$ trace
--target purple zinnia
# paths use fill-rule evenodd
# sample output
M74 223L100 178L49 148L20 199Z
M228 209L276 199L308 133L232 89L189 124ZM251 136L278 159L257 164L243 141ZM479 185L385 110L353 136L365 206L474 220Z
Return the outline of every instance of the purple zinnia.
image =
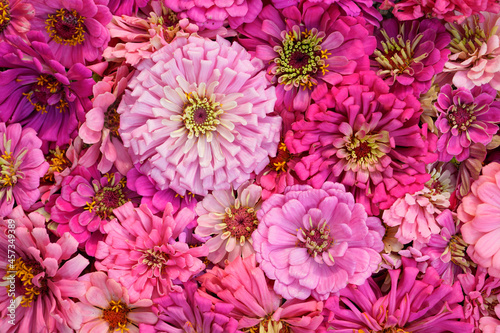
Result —
M68 68L77 63L84 64L95 60L102 56L102 52L107 46L110 39L110 34L106 26L111 20L112 16L107 5L109 0L55 0L51 1L39 0L32 1L35 11L35 17L32 22L32 30L37 30L42 32L47 39L49 47L53 52L56 60Z
M437 146L439 153L439 160L444 161L450 161L454 156L457 161L462 162L469 158L471 145L478 143L485 145L491 142L499 127L497 125L500 121L500 101L496 101L497 91L489 85L477 86L470 90L466 88L461 87L454 91L450 85L445 85L441 90L435 105L439 113L439 117L436 121L436 126L442 134L438 139Z
M84 112L90 108L91 104L88 98L92 93L92 86L95 82L91 79L91 71L81 64L75 64L68 71L57 61L41 33L35 31L27 33L28 43L23 40L18 36L6 36L7 42L0 43L0 88L0 121L11 123L19 123L24 127L33 128L44 143L54 142L59 146L67 145L71 138L76 137L78 122L84 120Z
M7 126L3 123L0 123L0 216L6 216L12 211L15 202L27 211L40 197L39 184L40 186L40 178L44 176L50 166L45 160L42 152L40 148L42 144L41 140L36 136L36 132L31 129L22 129L20 124L14 124Z
M374 69L379 69L378 73L392 89L391 91L401 98L408 94L412 94L417 98L431 87L432 81L435 75L441 73L450 53L447 47L451 39L443 24L438 19L430 19L399 22L395 19L383 20L382 27L377 34L378 40L378 46L374 53Z
M310 102L312 92L319 86L328 84L335 85L342 81L342 77L357 71L370 69L368 56L372 53L376 46L375 38L371 36L373 27L367 25L365 19L359 16L355 17L343 16L337 6L330 6L323 3L316 3L305 2L301 7L290 6L280 12L270 5L266 6L254 22L243 26L239 31L248 38L239 39L243 45L266 63L270 64L267 69L269 77L276 86L276 91L278 99L277 106L284 105L287 110L304 111Z

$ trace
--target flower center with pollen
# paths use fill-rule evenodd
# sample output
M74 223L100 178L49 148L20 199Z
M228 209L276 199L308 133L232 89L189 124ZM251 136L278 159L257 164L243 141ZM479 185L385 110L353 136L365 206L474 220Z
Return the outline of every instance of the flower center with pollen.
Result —
M141 250L143 254L139 261L148 266L148 268L152 271L154 276L159 277L164 273L163 271L166 267L169 259L168 255L162 251L157 247L153 248L155 249Z
M410 75L413 75L411 68L410 69L412 63L419 62L429 56L425 53L415 58L414 57L414 52L423 37L423 34L419 34L414 37L413 40L404 40L402 36L404 35L403 25L401 25L397 39L393 37L389 37L384 29L380 30L384 38L381 42L382 50L377 49L374 51L375 59L379 64L382 69L378 71L378 75L383 76L397 76L406 73Z
M98 188L91 202L87 202L85 209L96 214L102 219L113 218L113 210L121 206L129 201L123 190L124 190L126 182L125 178L123 178L119 181L116 180L114 172L109 175L105 175L108 180L108 185ZM95 183L93 187L96 187Z
M345 143L345 148L340 150L337 155L342 158L345 158L348 162L347 166L350 169L357 169L361 167L365 169L370 165L376 164L382 156L384 156L390 147L389 142L389 135L387 131L382 131L378 134L366 135L363 137L359 137L358 134L344 137Z
M22 159L27 152L27 149L25 149L18 155L16 159L13 158L13 152L10 151L10 145L11 143L10 140L5 143L8 149L4 151L2 155L0 155L0 188L11 187L17 183L18 179L23 178L23 174L17 171L19 167L22 162ZM11 200L11 194L7 193L7 200ZM5 141L5 135L4 138Z
M76 10L71 11L63 8L61 8L54 14L49 14L46 23L46 28L50 38L60 44L73 46L82 44L85 38L85 29L84 25L85 17L78 14Z
M46 108L49 104L49 100L55 95L61 95L63 90L61 83L53 76L44 74L41 74L37 79L37 83L32 85L32 90L28 93L22 93L34 107L36 111L43 113L48 113ZM60 112L64 112L68 106L67 101L62 97L56 104L56 109ZM53 105L53 103L49 105Z
M485 32L481 27L479 23L480 19L478 15L474 15L473 22L467 22L458 27L452 23L447 23L447 29L453 37L449 45L449 48L452 54L459 57L456 59L464 60L468 59L472 55L478 52L482 45L487 41L489 36L496 34L498 26L494 26L487 37Z
M278 77L278 83L285 85L285 90L289 90L293 87L301 87L311 89L313 85L317 85L316 77L320 72L323 76L328 70L329 65L324 62L331 54L327 49L323 50L321 44L326 35L324 32L320 32L315 28L301 32L300 26L294 26L290 32L283 31L281 35L283 40L281 46L277 46L273 49L280 55L273 60L278 65L271 69L271 73Z
M277 321L272 320L272 314L265 316L260 323L254 326L242 329L242 332L253 333L265 332L286 333L290 333L291 331L289 324L283 321Z
M314 227L311 217L309 217L310 228L305 230L301 228L298 231L297 237L299 241L297 246L306 248L309 254L315 259L318 254L321 255L325 251L329 249L334 242L333 236L330 233L330 228L326 220L320 221L317 227ZM330 253L329 254L330 258L333 263L334 260Z
M109 324L109 332L118 332L123 333L129 331L127 327L130 321L127 317L128 314L131 310L127 307L125 303L121 301L110 301L108 308L102 310L102 319Z
M236 206L227 207L225 211L226 215L223 222L226 226L226 230L230 233L230 235L238 240L238 238L242 244L246 241L245 240L250 238L253 232L258 226L258 221L256 216L256 212L254 208L246 207L241 207L238 200Z
M184 110L181 118L184 123L186 128L189 132L189 137L203 135L216 130L216 128L220 123L219 116L225 112L220 107L220 103L215 101L215 95L213 95L209 98L203 96L199 96L196 91L185 95L187 100L184 105Z
M471 104L464 104L460 105L452 105L448 110L447 116L449 124L452 128L457 128L459 132L466 131L470 126L476 119L475 112L481 111L487 105L484 105L478 108L477 105Z
M288 168L287 164L290 160L291 159L291 155L288 150L285 144L286 143L281 142L279 145L278 151L276 157L274 157L270 158L270 162L268 166L270 169L274 170L278 173L285 172Z
M9 3L8 0L0 0L0 33L4 31L10 23L11 19Z
M44 157L49 164L49 168L46 174L43 179L49 182L54 182L54 174L55 172L59 173L66 169L66 168L71 167L71 162L66 156L66 150L56 147L56 150L49 150L49 153Z
M460 235L453 235L450 240L447 248L443 254L444 255L449 251L451 255L451 261L456 265L462 267L466 272L466 268L471 266L476 267L475 263L469 262L466 258L466 252L468 245L462 238Z
M33 278L45 271L40 264L35 260L31 259L24 260L23 258L18 258L14 263L14 269L16 276L16 293L22 295L22 299L20 305L24 307L30 307L33 301L36 301L37 297L47 291L47 285L46 278L44 277L38 280L39 286L34 285Z
M120 99L117 99L113 104L109 106L104 116L104 127L108 129L109 129L110 133L116 137L119 137L119 133L118 130L120 126L120 116L117 112L117 109L120 103Z

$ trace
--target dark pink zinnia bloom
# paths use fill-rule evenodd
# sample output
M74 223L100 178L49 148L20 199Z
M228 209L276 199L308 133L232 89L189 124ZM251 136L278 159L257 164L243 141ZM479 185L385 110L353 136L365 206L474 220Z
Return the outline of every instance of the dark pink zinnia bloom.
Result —
M443 24L437 19L416 20L404 22L399 22L395 19L383 20L382 27L376 34L378 43L373 56L372 68L379 71L378 73L391 88L391 92L395 93L400 98L412 93L417 98L431 87L432 81L436 74L441 73L450 53L447 47L451 39Z
M61 234L68 232L73 235L90 256L95 256L97 242L104 239L104 225L114 218L113 210L133 199L137 195L126 188L126 179L118 173L113 173L101 175L95 167L87 168L79 166L61 181L61 195L54 195L51 201L46 208L51 214L52 219L58 223L57 232Z
M44 143L44 149L49 142L54 142L59 146L67 145L71 138L76 137L78 121L84 120L84 112L90 108L91 104L88 98L92 93L92 86L95 82L91 79L91 71L81 64L75 64L68 71L57 61L41 33L34 31L27 34L29 43L24 41L18 36L6 36L7 42L0 42L0 65L1 69L0 78L0 121L11 123L18 123L25 127L33 128Z
M107 5L109 0L55 0L51 1L39 0L32 1L35 11L35 17L32 22L32 30L36 30L41 31L44 35L52 52L54 53L55 59L68 68L77 63L81 63L85 64L95 60L102 56L102 52L107 46L110 39L109 31L105 26L111 21L112 16Z
M364 18L343 16L337 6L331 6L321 3L317 4L306 2L298 7L294 6L288 7L280 11L269 5L264 8L257 19L253 23L244 25L238 32L249 38L241 38L239 42L267 64L268 77L276 86L276 91L278 99L276 105L284 105L287 110L304 111L310 103L311 95L317 86L338 84L344 75L351 74L355 71L366 70L370 67L368 57L376 47L376 42L372 34L372 27L367 24Z
M464 311L460 303L464 298L459 282L449 285L443 282L434 268L429 267L422 277L418 278L419 271L414 263L401 269L389 271L390 281L389 293L383 293L380 288L371 278L361 286L350 285L341 291L339 296L333 296L327 301L325 306L330 312L327 326L339 332L358 332L362 333L375 332L401 332L424 333L452 332L457 333L472 332L472 326L464 321Z
M139 8L145 7L149 1L147 0L109 0L108 7L112 14L117 16L126 15L133 15L137 14Z
M489 85L477 86L470 90L466 88L461 87L454 91L449 84L441 88L437 103L435 105L439 115L435 125L442 134L438 139L437 146L440 161L450 161L454 156L457 161L462 162L469 158L471 146L476 143L486 145L492 141L493 137L497 132L499 128L497 124L500 123L500 101L496 101L497 91Z
M293 130L288 132L285 141L292 153L310 152L295 167L298 176L318 188L326 181L340 182L353 192L358 203L362 203L370 214L378 215L379 209L387 209L401 196L421 190L430 177L426 170L426 165L435 161L438 155L434 153L437 136L428 132L426 124L419 126L420 114L420 105L412 94L401 100L389 91L389 87L372 72L360 73L358 83L345 86L334 87L316 104L311 105L307 110L305 118L292 125Z

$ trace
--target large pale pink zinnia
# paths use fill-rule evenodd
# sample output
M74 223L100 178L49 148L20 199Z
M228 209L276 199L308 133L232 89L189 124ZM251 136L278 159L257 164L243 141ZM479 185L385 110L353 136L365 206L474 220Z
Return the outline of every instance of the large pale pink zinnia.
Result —
M381 259L379 253L384 247L381 234L373 230L381 224L377 217L368 217L363 206L354 202L353 194L345 192L344 186L338 183L326 182L319 190L307 185L297 185L286 188L284 195L276 193L264 202L258 214L260 224L252 236L257 259L262 269L270 279L276 280L273 289L287 299L295 298L305 299L311 296L319 300L324 300L350 283L360 285L377 269Z
M229 189L232 185L236 188L251 177L252 172L259 173L269 162L269 155L274 156L278 147L281 117L268 115L273 112L276 98L273 87L269 87L263 69L263 62L254 58L239 44L229 42L221 38L212 41L193 36L188 38L180 37L157 52L152 57L139 64L137 73L132 79L118 109L121 115L119 132L135 163L141 163L140 171L155 181L159 189L171 188L183 196L187 191L205 196L209 190Z

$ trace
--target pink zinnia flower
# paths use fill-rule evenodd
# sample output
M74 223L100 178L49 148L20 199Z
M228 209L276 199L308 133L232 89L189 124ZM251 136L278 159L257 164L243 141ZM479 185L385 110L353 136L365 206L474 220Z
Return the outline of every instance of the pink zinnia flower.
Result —
M445 65L445 72L449 72L453 77L453 84L458 87L463 87L468 89L486 84L490 84L495 90L500 90L500 71L498 68L500 65L500 29L497 28L500 24L500 14L483 13L484 19L476 15L469 17L460 27L450 23L448 29L454 37L450 44L451 54L448 61ZM497 13L500 7L497 3L494 7L490 6L488 8L496 8Z
M498 330L500 330L500 304L499 304L495 306L495 317L488 316L480 318L479 323L479 327L483 333L497 333Z
M449 285L443 282L434 268L429 267L423 276L419 279L417 275L421 272L415 267L406 264L403 269L389 270L390 286L387 293L383 292L373 279L367 280L365 284L358 286L350 285L341 291L339 296L333 296L326 302L325 307L331 311L327 322L327 327L340 332L358 332L362 333L375 332L394 332L433 333L444 332L463 333L472 331L472 326L464 321L464 311L460 303L464 298L459 282Z
M15 303L15 326L9 324L8 307L13 297L6 293L10 287L3 285L0 289L0 332L55 332L70 333L79 328L81 318L72 299L81 296L85 293L85 285L77 280L78 276L88 266L89 261L80 254L76 254L78 243L71 235L67 233L61 236L56 242L52 242L48 231L45 227L45 217L37 212L33 212L26 216L21 207L17 206L9 216L15 223L15 233L7 232L7 219L0 223L0 253L5 254L0 260L0 276L10 282L7 278L12 276L15 281L14 295ZM8 242L7 234L15 235L15 243ZM8 255L15 251L15 259L7 261ZM9 244L16 245L13 249Z
M283 105L287 110L304 111L310 103L312 92L318 88L327 85L335 85L342 81L342 77L357 71L369 69L369 61L368 57L376 47L376 39L371 35L373 27L367 25L365 19L359 16L354 18L343 16L337 6L331 6L321 3L304 2L302 6L297 7L292 6L280 11L269 5L264 8L255 22L245 25L238 31L248 38L240 39L241 43L268 65L267 69L270 80L276 85L277 101L278 106Z
M273 289L287 299L307 299L310 295L319 300L324 300L350 283L361 285L378 268L381 258L378 252L383 250L382 234L373 230L381 224L378 218L367 216L363 205L355 203L353 195L346 192L344 186L338 183L327 182L318 190L306 185L297 185L286 188L284 195L276 194L267 199L258 213L260 224L252 236L257 259L262 269L270 279L276 280Z
M194 220L194 212L186 208L178 212L174 218L172 214L173 209L171 204L168 204L161 218L155 215L144 205L134 209L132 203L128 203L113 211L117 218L104 226L107 235L104 242L99 242L96 255L99 260L96 264L96 269L107 271L109 276L122 284L129 292L130 300L134 302L140 299L149 299L163 296L172 291L180 291L181 287L174 285L174 282L185 282L203 270L205 266L199 257L207 255L208 249L204 246L190 248L188 244L176 240L190 222Z
M218 263L226 259L231 261L240 256L244 258L254 253L253 246L253 242L251 237L258 224L257 213L261 205L261 198L262 188L249 182L240 185L235 195L233 189L227 190L216 190L209 194L200 202L196 205L196 213L199 217L195 233L201 237L213 236L205 243L209 249L209 253L207 257L212 263Z
M436 136L427 130L427 125L419 126L420 114L420 105L413 95L408 95L403 101L390 92L388 87L374 72L364 72L359 75L359 82L332 88L314 104L309 107L304 118L293 124L285 139L288 148L294 153L310 152L295 165L295 171L302 180L306 180L315 187L319 187L326 181L340 182L353 192L358 203L362 203L369 214L377 215L380 209L388 209L400 197L423 189L430 176L426 171L426 165L436 161L435 146Z
M473 261L479 265L488 269L488 273L492 276L500 278L500 238L500 187L496 179L500 176L500 163L491 163L482 168L482 175L472 184L470 193L464 197L461 204L458 208L458 217L464 224L461 229L463 238L466 243L470 244L467 251Z
M396 236L401 243L406 244L414 240L423 244L429 242L431 236L439 233L441 229L435 218L445 209L450 207L450 198L451 194L455 189L456 175L456 168L453 164L441 165L431 165L427 168L432 178L424 184L424 189L413 194L406 193L404 197L398 199L389 209L384 211L382 219L389 227L400 226Z
M109 172L114 165L121 174L126 175L128 171L132 168L132 161L127 151L124 147L118 132L120 121L120 117L116 110L129 80L134 72L129 72L127 66L120 66L112 76L105 77L94 85L93 90L93 108L85 114L86 120L79 128L79 135L82 139L84 143L94 145L87 151L88 159L92 158L96 161L100 156L100 160L97 166L98 170L103 173Z
M441 22L436 19L430 19L399 22L395 19L391 19L382 21L382 28L376 34L378 41L378 46L372 58L374 59L372 68L377 69L378 73L391 88L391 92L395 93L400 98L412 93L417 98L423 93L428 91L436 74L441 73L450 51L446 48L450 42L450 36Z
M202 284L199 294L213 301L216 308L220 306L234 306L229 315L238 321L238 328L245 332L283 332L314 333L324 319L321 313L324 303L309 299L305 301L297 300L290 300L283 302L282 298L273 291L261 268L256 266L255 255L243 259L239 257L229 264L224 270L216 266L200 277Z
M455 90L448 84L441 88L436 107L439 113L439 117L436 121L436 126L442 134L438 139L437 146L440 161L450 161L454 156L457 161L461 162L467 159L470 154L470 146L475 143L479 143L486 145L492 141L493 135L497 133L500 120L500 101L496 101L497 91L489 85L484 85L480 87L475 87L470 90L462 87Z
M153 330L144 330L144 333L153 333L157 332L176 333L183 332L196 333L233 333L237 332L238 322L228 314L235 307L231 304L219 303L213 306L210 300L200 295L197 284L190 281L183 285L183 292L173 292L166 296L155 300L159 313L159 320Z
M145 7L149 1L147 0L109 0L108 6L112 14L117 16L128 15L133 15L137 14L139 8Z
M0 216L7 216L12 210L15 204L22 206L23 210L28 210L40 198L40 178L44 176L49 167L40 148L42 143L33 129L22 129L21 124L14 124L7 126L3 123L0 124Z
M152 306L154 302L150 299L143 299L132 302L129 298L127 289L114 280L107 277L104 272L93 272L82 277L78 280L85 284L85 293L79 297L80 302L76 303L77 308L82 317L82 322L78 332L92 332L99 333L118 332L139 333L139 324L146 324L153 325L158 321L158 317L153 311Z
M140 171L154 180L159 189L171 188L183 196L187 191L205 196L209 190L229 189L231 185L236 188L250 178L252 172L259 173L269 162L269 155L274 156L278 146L281 121L280 116L268 115L274 111L275 97L274 88L269 86L262 70L263 65L260 60L254 59L237 43L231 43L221 38L212 41L193 36L188 38L179 37L146 60L139 64L137 74L133 77L118 109L120 115L120 134L126 147L130 147L133 163L142 163Z
M74 0L70 1L60 0L49 1L41 0L34 0L32 3L35 9L35 17L33 20L31 29L41 31L44 35L52 52L54 53L55 59L68 68L77 63L85 64L99 58L110 39L109 30L105 27L111 20L112 16L107 5L109 0Z
M35 15L35 13L33 5L22 0L0 0L0 41L5 40L5 35L17 35L26 40L25 34L29 31L31 26L30 21Z
M227 0L223 1L211 0L169 0L167 6L177 13L179 19L188 18L198 26L201 30L206 29L215 30L227 24L233 29L235 29L244 23L249 23L253 22L262 9L262 0Z

